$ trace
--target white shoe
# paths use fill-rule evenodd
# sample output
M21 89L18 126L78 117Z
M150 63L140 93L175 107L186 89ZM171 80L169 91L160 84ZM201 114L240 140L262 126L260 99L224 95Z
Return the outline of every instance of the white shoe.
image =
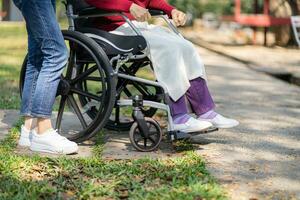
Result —
M77 144L58 134L57 130L47 130L44 134L39 135L34 131L32 131L32 139L30 149L33 151L50 153L57 154L72 154L77 152L78 150L78 146Z
M198 118L199 121L204 121L212 123L214 127L219 128L231 128L236 126L240 124L239 123L237 120L233 119L227 118L219 114L218 114L212 119L208 119Z
M20 137L18 143L19 146L25 147L29 147L31 144L32 135L32 131L28 130L23 124L21 127L21 132Z
M190 118L186 123L180 124L173 124L174 128L174 130L185 132L187 133L196 132L207 130L208 128L212 127L212 124L209 122L204 121L200 121L192 117L190 117Z

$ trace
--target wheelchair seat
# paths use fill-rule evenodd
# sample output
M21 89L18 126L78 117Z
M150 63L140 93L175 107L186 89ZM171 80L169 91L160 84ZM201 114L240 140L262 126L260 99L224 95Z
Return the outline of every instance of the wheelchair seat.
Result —
M133 53L131 54L136 54L140 52L146 48L147 46L146 40L141 36L135 35L137 36L129 36L113 34L96 28L79 28L78 31L83 33L97 42L103 49L108 56L119 55L119 54L123 55Z
M77 31L81 32L96 41L103 49L108 56L112 56L122 54L120 55L131 54L129 53L136 54L147 48L147 44L144 37L136 35L137 36L128 36L113 34L96 28L92 25L85 22L88 20L84 19L78 19L76 23ZM69 4L73 5L73 13L79 16L84 16L100 14L111 13L109 11L105 11L89 5L83 0L66 0Z

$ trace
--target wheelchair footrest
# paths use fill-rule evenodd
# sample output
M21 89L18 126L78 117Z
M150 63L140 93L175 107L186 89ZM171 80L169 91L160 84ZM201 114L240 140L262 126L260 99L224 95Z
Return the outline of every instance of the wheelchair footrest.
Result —
M179 140L183 140L191 138L193 136L202 134L206 134L220 130L217 128L213 127L206 130L197 132L192 132L188 133L180 131L172 131L168 132L168 138L170 141Z
M188 133L193 136L195 135L206 134L214 132L219 130L219 129L215 127L212 127L206 130L197 132L194 132Z
M179 140L185 140L190 138L191 136L190 134L185 132L179 131L171 131L169 132L168 133L168 138L170 141Z

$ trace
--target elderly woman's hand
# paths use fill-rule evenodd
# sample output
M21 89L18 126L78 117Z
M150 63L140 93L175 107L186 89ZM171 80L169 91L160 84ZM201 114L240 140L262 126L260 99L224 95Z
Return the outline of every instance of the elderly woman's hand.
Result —
M151 16L148 10L149 9L146 9L134 3L133 3L130 8L130 12L135 19L140 22L149 21L147 20L151 19Z
M171 13L172 17L173 20L176 26L181 26L185 25L186 21L187 21L187 17L186 14L181 11L177 10L178 9L173 9Z

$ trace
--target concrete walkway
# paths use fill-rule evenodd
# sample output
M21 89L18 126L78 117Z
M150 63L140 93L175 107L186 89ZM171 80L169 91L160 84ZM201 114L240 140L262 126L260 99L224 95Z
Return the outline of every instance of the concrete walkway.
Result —
M0 110L0 139L1 141L5 137L9 130L18 119L19 118L18 113L20 112L13 110Z
M199 52L204 60L209 78L209 85L217 105L217 110L225 115L233 117L239 120L241 125L235 129L223 130L211 134L194 137L193 141L198 144L197 152L206 159L209 168L212 173L227 190L232 199L300 199L300 88L251 70L239 62L221 56L199 48ZM119 135L111 132L104 148L104 158L111 159L122 159L135 158L147 155L151 157L162 157L177 156L168 143L164 143L159 151L147 154L134 151L129 143L127 133ZM0 135L6 134L9 127L16 117L17 112L0 111ZM88 154L82 156L90 155L91 146L86 146Z
M190 40L196 44L200 46L226 56L242 62L243 63L247 64L248 67L256 71L262 72L285 79L292 83L300 86L300 50L296 48L284 48L276 46L272 47L257 46L251 45L243 45L235 44L231 41L233 37L229 37L228 35L224 34L224 31L217 30L211 29L202 28L200 29L183 29L184 35Z
M205 61L209 80L210 87L218 107L218 111L228 116L234 117L240 121L241 125L236 128L228 130L221 130L216 133L194 138L194 141L200 144L199 154L205 157L209 167L214 176L218 178L227 189L233 199L248 199L252 198L263 199L300 199L300 88L270 77L270 76L250 70L242 64L200 48L199 52Z

